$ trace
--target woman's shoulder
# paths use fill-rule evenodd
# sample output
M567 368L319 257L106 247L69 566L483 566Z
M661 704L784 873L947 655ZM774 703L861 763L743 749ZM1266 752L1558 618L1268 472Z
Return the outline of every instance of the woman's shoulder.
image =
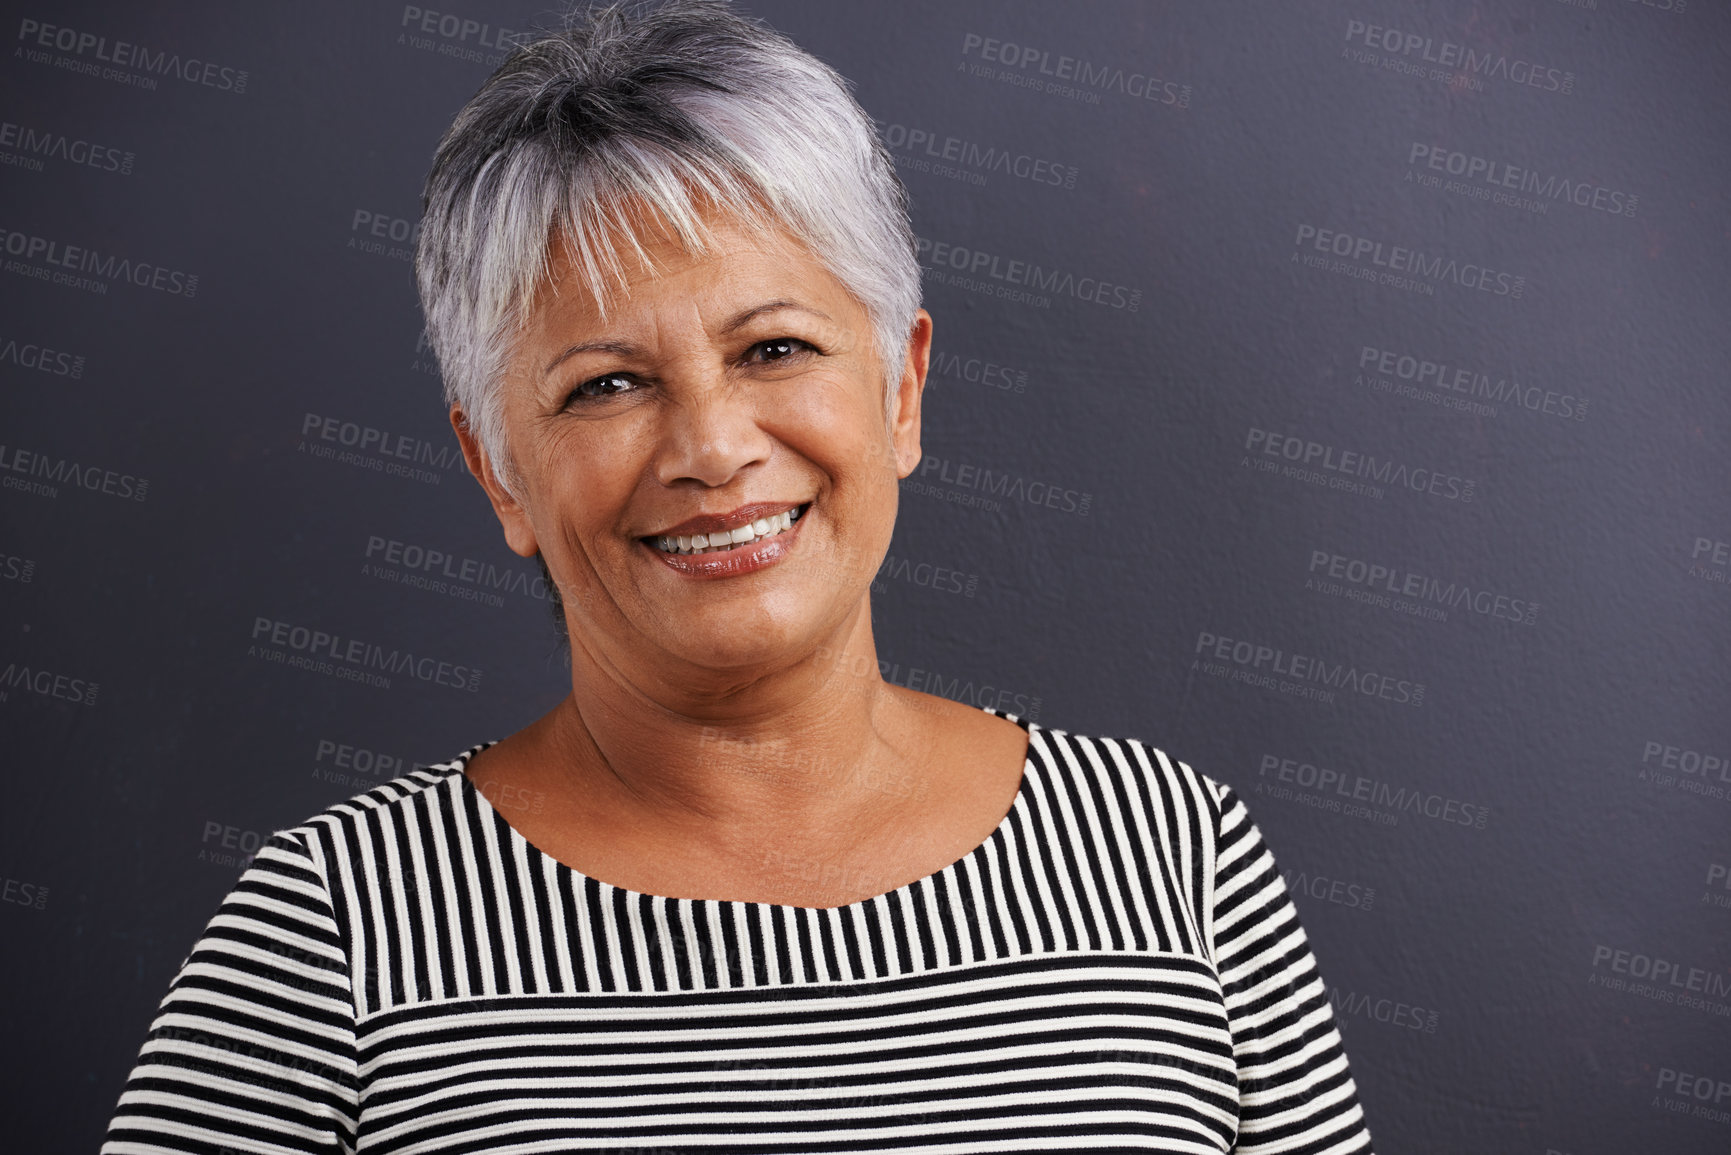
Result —
M468 760L491 743L481 743L445 762L418 765L412 770L333 803L295 825L278 829L263 846L322 858L321 848L334 840L353 845L357 833L384 828L428 834L423 824L405 824L402 817L411 810L424 813L429 805L448 804L460 798L465 780L463 769Z
M1238 803L1230 787L1194 769L1189 763L1170 753L1164 743L1120 733L1116 736L1080 733L1027 721L1030 738L1030 756L1044 760L1047 769L1097 785L1140 791L1163 804L1184 804L1217 826L1223 813Z

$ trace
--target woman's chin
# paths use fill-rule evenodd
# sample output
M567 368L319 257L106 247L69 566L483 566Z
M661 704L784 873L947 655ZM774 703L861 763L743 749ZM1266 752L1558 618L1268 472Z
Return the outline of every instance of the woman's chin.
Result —
M820 648L816 641L806 644L790 639L786 641L717 639L709 644L684 642L669 652L684 668L674 681L732 689L740 684L796 665Z
M760 611L712 616L701 622L690 622L682 628L672 616L657 619L659 624L644 631L643 639L677 665L720 674L766 671L792 664L819 646L815 623L769 622L769 615Z

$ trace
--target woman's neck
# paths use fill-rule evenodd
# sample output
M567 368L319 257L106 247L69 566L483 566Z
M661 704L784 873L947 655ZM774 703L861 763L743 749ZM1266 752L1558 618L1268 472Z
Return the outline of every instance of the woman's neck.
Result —
M640 892L693 897L730 897L795 905L836 905L888 890L943 867L981 842L1002 819L1020 784L1027 737L1017 725L969 706L884 683L877 666L868 627L776 673L745 681L730 691L665 702L627 682L600 677L578 651L574 693L539 721L472 759L466 773L486 797L511 800L500 812L537 848L582 873Z
M883 682L877 661L868 604L864 604L821 645L779 669L745 672L662 667L641 655L614 656L573 645L573 693L531 730L540 759L592 805L604 805L625 822L739 830L772 827L790 834L803 829L827 831L862 822L898 800L880 787L888 769L905 779L909 763L918 763L930 729L907 695Z

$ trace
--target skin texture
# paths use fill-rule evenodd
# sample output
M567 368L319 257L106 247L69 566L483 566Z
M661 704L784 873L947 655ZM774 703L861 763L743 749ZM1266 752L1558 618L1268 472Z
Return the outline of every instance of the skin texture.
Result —
M931 317L919 310L886 425L883 371L865 309L798 241L717 218L708 250L695 256L663 236L600 307L558 254L502 382L506 433L520 500L505 492L457 406L450 415L470 468L488 494L512 550L528 558L540 552L561 591L572 645L572 693L548 714L472 760L468 777L530 843L582 873L631 890L671 896L833 907L869 898L940 870L977 847L1003 819L1019 787L1027 743L1020 727L962 704L888 684L878 675L868 587L890 544L901 480L920 460L920 405L930 351ZM700 514L721 514L758 501L810 505L785 556L769 567L704 581L673 570L642 539Z

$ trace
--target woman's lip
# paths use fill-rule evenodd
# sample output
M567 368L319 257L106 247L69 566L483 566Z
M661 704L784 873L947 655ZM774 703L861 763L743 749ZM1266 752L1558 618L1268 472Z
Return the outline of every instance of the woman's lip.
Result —
M747 505L726 514L709 514L696 516L674 526L643 536L648 539L660 536L674 537L727 532L761 519L781 513L790 509L798 509L805 503L794 501L782 502L760 502Z
M669 553L658 549L648 539L640 539L640 545L673 570L687 577L711 579L730 577L757 571L777 563L790 553L802 528L811 515L811 506L807 505L804 512L787 531L727 549L694 554Z

